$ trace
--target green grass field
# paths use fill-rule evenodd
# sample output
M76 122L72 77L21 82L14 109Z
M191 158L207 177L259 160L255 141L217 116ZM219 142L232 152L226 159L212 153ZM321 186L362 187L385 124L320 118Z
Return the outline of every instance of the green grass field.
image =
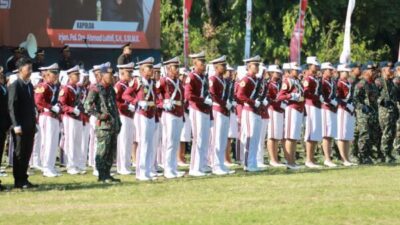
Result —
M178 180L169 180L161 179L157 181L140 183L135 181L133 176L121 176L123 183L115 185L99 184L91 174L76 176L64 175L58 178L43 178L38 172L29 179L33 182L41 185L39 189L26 191L12 190L0 194L0 224L179 224L386 224L400 224L400 166L379 165L333 169L289 171L285 169L270 169L264 172L250 174L238 169L235 175L223 177L210 176L203 178L186 177ZM4 184L9 187L13 184L10 176L2 179Z

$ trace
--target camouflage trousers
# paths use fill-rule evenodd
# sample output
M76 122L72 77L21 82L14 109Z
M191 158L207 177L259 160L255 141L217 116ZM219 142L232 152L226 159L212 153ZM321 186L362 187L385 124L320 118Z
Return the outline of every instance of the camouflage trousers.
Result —
M110 172L116 152L117 144L117 135L116 133L109 130L96 130L97 144L97 150L95 159L96 163L96 169L98 170L99 176L99 180L105 179L110 177Z
M398 153L399 155L400 153L400 117L398 120L397 118L396 125L396 134L394 144L394 151L395 149Z
M377 115L371 114L373 115L366 114L362 112L360 111L362 110L357 110L357 114L356 121L358 133L358 158L362 164L362 162L372 158L373 156L372 149L372 145L376 140L373 139L376 138L376 134L374 134L379 126L376 126L377 120Z
M379 109L379 123L382 133L381 144L381 148L382 152L387 156L385 157L392 157L393 145L396 134L396 124L398 116L397 112L395 112L392 110L388 110L387 108L381 107Z

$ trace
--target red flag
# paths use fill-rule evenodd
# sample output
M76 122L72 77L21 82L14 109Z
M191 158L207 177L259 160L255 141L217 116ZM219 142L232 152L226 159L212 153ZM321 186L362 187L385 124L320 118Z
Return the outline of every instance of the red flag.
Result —
M186 68L188 64L187 62L187 58L189 53L189 24L188 24L192 3L193 0L184 0L183 20L183 28L184 48L184 63Z
M309 0L300 0L300 3L299 18L296 24L291 38L290 47L290 56L291 62L298 62L300 65L300 55L304 33L304 20L306 12L308 1Z

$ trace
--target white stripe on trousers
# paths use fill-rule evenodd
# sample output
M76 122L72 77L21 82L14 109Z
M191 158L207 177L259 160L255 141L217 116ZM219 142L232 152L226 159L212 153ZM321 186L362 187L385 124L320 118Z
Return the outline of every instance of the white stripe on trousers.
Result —
M126 172L131 170L131 156L134 131L133 119L123 115L120 115L120 119L122 124L120 132L118 135L117 140L117 172L120 173Z
M244 165L248 168L257 168L257 152L260 139L261 120L261 116L255 113L245 109L242 112L242 120L241 125L242 129L241 130L243 139L242 141L244 144Z
M141 178L145 177L150 178L150 174L153 164L152 160L152 156L154 149L154 142L153 137L155 130L155 118L148 118L138 113L134 116L138 116L138 127L137 131L138 131L139 140L136 157L136 177Z
M66 154L66 159L67 169L78 168L78 164L79 160L82 156L80 154L81 144L75 144L77 143L81 143L82 133L82 121L77 120L67 116L63 116L64 131L65 141L64 150Z
M55 165L57 152L57 148L59 141L59 131L60 133L59 124L59 120L50 116L46 115L39 115L39 124L41 136L41 145L40 152L41 158L40 156L43 172L55 172Z
M191 154L190 167L190 172L194 172L194 173L203 171L207 165L207 157L209 141L209 135L211 123L210 119L210 115L201 112L190 107L189 110L190 117L192 129L193 138Z
M162 116L163 120L163 126L164 130L163 137L163 142L162 146L164 147L165 151L163 154L163 159L164 173L172 173L172 174L176 173L178 168L177 161L177 154L179 147L181 133L183 126L183 117L178 117L170 113L163 112Z
M269 120L267 119L262 119L261 122L260 136L257 153L257 164L259 165L264 164L265 146L265 140L267 135L268 125Z
M227 170L224 164L225 157L225 153L227 144L229 129L229 118L223 114L217 111L213 111L213 116L214 120L212 129L211 130L211 136L210 134L211 144L210 148L211 154L211 166L213 171L218 171L222 170L223 171Z

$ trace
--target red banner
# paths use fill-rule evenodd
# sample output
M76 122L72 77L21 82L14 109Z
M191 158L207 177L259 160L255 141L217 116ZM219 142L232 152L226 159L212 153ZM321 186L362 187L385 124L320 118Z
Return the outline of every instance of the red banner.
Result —
M183 19L183 28L184 48L184 54L185 66L187 66L188 65L187 60L188 55L190 51L189 44L189 17L191 9L192 4L192 0L184 0Z
M306 12L308 1L309 0L300 0L300 3L299 18L296 24L291 38L290 47L290 58L291 62L298 62L300 65L300 59L301 59L300 55L302 46L302 42L304 34L304 27L305 25L304 20Z

